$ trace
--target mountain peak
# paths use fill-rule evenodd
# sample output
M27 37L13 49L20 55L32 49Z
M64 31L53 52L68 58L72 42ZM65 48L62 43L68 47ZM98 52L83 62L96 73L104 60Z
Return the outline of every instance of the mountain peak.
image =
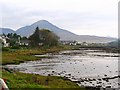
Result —
M46 20L40 20L37 22L49 22Z
M36 22L31 25L32 28L33 26L33 29L37 27L41 28L39 29L46 28L52 30L56 30L54 29L59 28L57 27L48 21L46 20L40 20Z
M34 23L35 24L44 24L42 23L47 24L52 24L46 20L40 20Z

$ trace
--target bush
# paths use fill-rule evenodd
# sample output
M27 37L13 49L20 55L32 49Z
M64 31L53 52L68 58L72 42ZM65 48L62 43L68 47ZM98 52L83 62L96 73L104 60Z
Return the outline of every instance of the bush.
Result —
M20 47L18 46L15 46L11 47L11 49L20 49Z
M10 49L11 48L3 47L2 46L2 51L9 51Z

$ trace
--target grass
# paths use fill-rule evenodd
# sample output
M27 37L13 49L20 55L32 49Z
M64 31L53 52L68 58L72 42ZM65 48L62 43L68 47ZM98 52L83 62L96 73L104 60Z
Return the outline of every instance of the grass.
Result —
M10 89L10 90L14 89L18 90L19 87L19 89L24 88L79 88L80 90L84 90L82 89L78 86L78 85L74 83L69 80L64 80L64 79L63 77L51 76L44 76L31 74L19 73L21 72L10 73L4 70L3 71L2 73L3 77L1 78L5 79L7 84Z
M28 54L29 55L25 54L26 55L22 54L18 54L17 52L10 52L12 53L8 52L3 52L2 56L3 54L2 59L2 63L3 65L8 64L18 64L25 61L31 61L29 60L33 61L31 60L37 60L37 57L33 56Z
M24 49L17 49L19 50L10 49L7 51L3 51L2 54L2 65L11 64L18 64L22 62L27 61L39 60L44 57L37 57L33 55L38 55L36 54L40 55L38 54L52 53L58 52L62 50L70 49L70 47L66 46L62 47L64 46L60 46L58 47L53 47L45 49L46 48L38 48Z

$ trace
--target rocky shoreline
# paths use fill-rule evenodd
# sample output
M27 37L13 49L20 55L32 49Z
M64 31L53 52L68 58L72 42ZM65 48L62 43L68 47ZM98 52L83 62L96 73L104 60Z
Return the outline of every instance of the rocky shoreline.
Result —
M48 59L48 62L47 60L43 60L43 62L41 61L36 61L35 63L33 62L33 66L32 64L32 62L30 63L28 63L26 61L25 65L28 65L26 68L20 67L22 68L15 68L16 66L14 67L13 65L13 71L19 71L23 72L28 73L38 74L38 73L32 73L35 71L29 72L27 72L27 69L28 67L29 69L29 64L32 65L32 66L30 66L31 67L36 68L36 70L42 70L42 66L44 68L46 67L51 68L48 66L52 66L53 64L60 63L60 65L66 64L65 63L65 61L68 61L67 65L73 66L74 64L76 67L77 63L80 63L81 66L85 68L82 69L87 69L85 65L85 64L82 59L79 60L79 62L76 60L72 59L73 61L71 62L70 58L76 56L74 55L79 55L74 59L81 58L82 55L83 56L89 55L90 57L90 58L95 56L96 58L94 59L100 58L98 57L102 57L103 60L105 56L110 58L115 57L119 57L115 54L109 55L109 53L104 55L104 51L102 54L98 54L99 53L99 51L94 51L88 50L89 51L85 50L87 51L82 50L78 51L74 50L72 52L68 50L68 51L57 53L58 56L61 56L59 57L55 56L55 58L52 58L55 59L55 61L53 60L52 61ZM106 73L104 73L101 78L100 74L97 75L100 75L95 77L97 78L91 77L80 77L78 78L73 76L75 75L70 73L63 70L64 71L59 71L53 70L49 72L49 71L44 72L45 75L52 76L62 76L64 80L69 80L73 82L78 84L81 87L83 87L87 89L88 90L110 90L108 89L112 90L113 89L112 85L109 81L112 80L115 82L119 85L120 85L120 83L118 83L116 82L118 81L114 81L114 79L120 79L120 78L119 74L117 77L117 73L120 72L120 71L116 71L117 69L113 71L116 73L116 74L112 76L108 76L110 75ZM92 63L95 62L91 60L89 63L94 66L97 63ZM107 65L103 66L108 69L109 68L112 66ZM96 67L93 67L92 69L93 71L96 70ZM113 73L110 69L109 72L110 74ZM58 63L58 59L62 60L61 61L61 64L60 61ZM107 84L105 83L110 83L111 85L106 85ZM79 70L78 72L77 70L78 75L80 74ZM52 54L52 56L56 55L57 54ZM95 54L93 53L96 52L97 54ZM43 74L41 72L41 74L39 73L41 75ZM82 83L86 83L85 85ZM92 53L92 54L90 53L91 51ZM72 66L71 70L73 68ZM104 85L104 86L103 88L103 83ZM114 89L114 90L118 90L116 89ZM106 82L104 83L102 82ZM50 55L51 57L51 54Z

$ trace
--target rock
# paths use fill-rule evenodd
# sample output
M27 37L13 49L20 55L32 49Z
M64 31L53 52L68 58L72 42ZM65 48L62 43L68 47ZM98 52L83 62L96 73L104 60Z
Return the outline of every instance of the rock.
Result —
M71 74L67 74L70 76L71 76Z
M58 75L61 75L59 72Z
M96 79L93 79L93 81L96 81Z
M100 81L101 81L101 79L97 79Z
M103 86L99 85L95 87L100 88Z
M51 74L48 74L48 76L51 76Z
M110 66L105 66L108 67Z
M109 82L109 80L105 78L103 80L107 82Z
M91 83L93 82L88 82Z
M98 76L99 78L99 75Z
M55 71L52 71L52 73L55 73Z
M112 72L110 71L109 71L110 73Z
M108 75L105 74L104 76L106 77Z
M111 86L106 86L106 88L111 88Z

